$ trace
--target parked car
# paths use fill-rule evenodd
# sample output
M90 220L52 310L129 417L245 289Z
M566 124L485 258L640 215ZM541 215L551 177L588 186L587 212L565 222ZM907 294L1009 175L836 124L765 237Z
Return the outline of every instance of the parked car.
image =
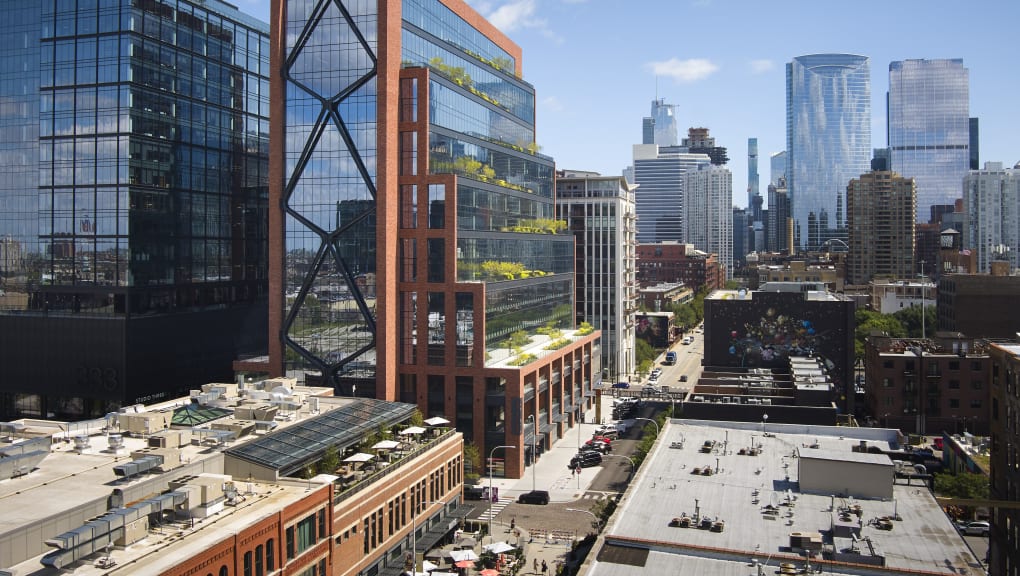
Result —
M662 370L660 368L656 368L651 371L650 376L651 379L657 379L662 374Z
M688 377L686 374L681 376L679 380L681 382L686 382L688 381Z
M960 529L963 534L970 535L988 536L990 531L990 523L986 521L973 521L960 526Z
M487 491L483 486L464 485L464 496L465 500L483 500Z
M535 490L524 493L519 496L517 502L523 504L530 504L547 505L550 500L548 491L540 490Z
M631 385L627 382L615 382L617 383L613 384L612 388L621 389L628 389Z
M603 459L600 453L592 451L587 451L577 454L572 458L568 467L570 469L575 469L578 467L584 468L597 466L601 464Z
M608 428L601 431L596 431L593 435L593 439L606 438L610 440L610 441L618 439L619 433L617 429L615 427L611 428Z
M588 440L584 445L583 449L587 449L596 451L604 454L611 452L611 446L608 442L604 442L600 440Z

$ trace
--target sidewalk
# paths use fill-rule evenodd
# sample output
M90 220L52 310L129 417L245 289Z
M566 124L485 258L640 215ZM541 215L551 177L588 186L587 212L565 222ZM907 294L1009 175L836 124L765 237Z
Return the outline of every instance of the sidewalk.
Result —
M572 473L568 466L571 459L578 451L579 446L591 438L597 425L594 421L596 412L594 408L585 413L585 422L576 427L567 430L564 437L555 442L551 448L542 453L536 463L526 468L524 475L519 479L492 478L492 486L498 489L500 500L516 500L517 496L532 489L549 491L551 502L569 502L581 498L601 469L600 467L583 468L580 475ZM612 398L610 394L602 394L602 415L612 414ZM489 486L489 478L482 478L482 486Z

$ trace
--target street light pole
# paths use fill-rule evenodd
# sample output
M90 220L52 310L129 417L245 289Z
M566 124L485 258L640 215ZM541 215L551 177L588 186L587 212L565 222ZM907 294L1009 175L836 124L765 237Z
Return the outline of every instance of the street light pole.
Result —
M412 544L411 550L412 554L412 568L411 572L412 576L417 576L417 563L416 540L416 524L415 520L417 515L416 511L412 510L411 520L412 528L411 536ZM443 504L445 507L445 502L439 501L427 501L418 504L427 507L434 504Z
M528 416L528 419L532 421L533 425L532 453L533 485L533 491L536 490L536 475L537 453L536 443L537 441L537 420L534 414Z
M634 418L634 420L638 420L645 421L652 423L655 427L656 431L656 436L660 435L659 434L659 428L658 423L654 420L647 418Z
M571 508L564 509L567 511L585 513L593 517L596 534L599 531L601 523L598 517L592 512L588 510Z
M502 445L494 447L490 450L489 463L489 478L488 511L488 530L491 543L492 533L491 527L492 525L492 507L493 493L492 486L493 464L493 460L495 451L501 449L515 449L518 447L514 445Z

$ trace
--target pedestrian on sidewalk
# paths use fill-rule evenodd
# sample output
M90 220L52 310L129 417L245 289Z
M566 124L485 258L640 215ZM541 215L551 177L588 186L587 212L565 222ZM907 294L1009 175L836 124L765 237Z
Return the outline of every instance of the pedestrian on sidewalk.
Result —
M537 558L538 557L534 558L533 559L533 571L534 573L538 573L539 566L539 562Z
M510 532L513 532L515 529L515 517L512 517L510 525Z
M541 564L542 574L546 575L548 571L548 567L547 563L544 559Z

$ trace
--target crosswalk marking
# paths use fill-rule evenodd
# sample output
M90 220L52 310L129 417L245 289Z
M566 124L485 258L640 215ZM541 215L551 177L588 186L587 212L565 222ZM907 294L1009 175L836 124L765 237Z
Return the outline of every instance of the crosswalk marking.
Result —
M487 521L496 517L505 508L514 501L512 498L499 498L497 502L493 502L491 506L487 506L484 512L480 515L480 519Z

